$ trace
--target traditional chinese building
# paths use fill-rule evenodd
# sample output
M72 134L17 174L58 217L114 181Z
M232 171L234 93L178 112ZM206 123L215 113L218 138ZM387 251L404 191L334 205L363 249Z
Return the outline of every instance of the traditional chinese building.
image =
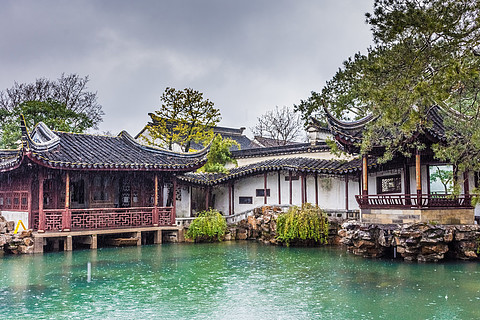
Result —
M96 230L114 230L149 227L154 228L175 226L177 183L176 175L199 169L206 161L207 149L192 154L182 154L145 146L138 143L126 132L121 132L117 137L86 134L77 134L52 131L41 122L30 134L22 120L22 139L20 149L0 151L0 212L7 220L22 221L25 226L41 233L61 232L66 235L94 234Z
M364 222L380 223L433 222L444 224L474 224L474 208L471 203L471 196L468 192L474 187L478 187L477 175L471 172L465 172L458 174L461 188L459 196L451 194L446 185L444 189L438 187L438 182L430 177L438 171L450 171L453 175L457 175L457 169L450 164L439 161L434 157L432 145L436 143L448 144L444 117L459 117L452 111L435 106L430 108L427 117L428 126L422 131L414 135L414 139L425 145L424 150L410 149L412 157L406 157L400 154L395 154L393 159L383 165L371 170L367 164L384 152L382 147L374 146L370 152L361 155L362 159L361 191L356 197L361 213L361 217ZM370 122L376 119L371 115L357 121L351 122L340 121L326 111L330 129L340 147L351 154L359 154L365 128ZM414 145L411 140L408 145Z

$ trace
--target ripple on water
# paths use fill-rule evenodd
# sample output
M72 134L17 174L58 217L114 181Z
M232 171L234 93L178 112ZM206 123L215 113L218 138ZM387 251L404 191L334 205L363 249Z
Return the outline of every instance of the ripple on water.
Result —
M18 317L107 319L176 318L213 319L236 318L261 319L269 318L290 319L310 319L314 318L333 319L389 319L393 318L412 319L449 319L480 318L478 303L480 299L480 269L475 263L409 264L378 260L366 260L346 254L334 248L290 248L265 246L253 242L195 245L184 244L125 248L103 248L96 251L76 251L72 253L53 253L40 256L6 257L0 265L0 315L15 310ZM86 282L86 262L92 262L92 282Z

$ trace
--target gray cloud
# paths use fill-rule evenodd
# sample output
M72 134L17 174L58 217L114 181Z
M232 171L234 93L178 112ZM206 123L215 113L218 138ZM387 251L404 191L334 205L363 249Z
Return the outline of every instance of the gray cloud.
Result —
M159 103L159 97L167 86L179 88L192 87L202 92L220 108L223 119L220 125L237 127L254 125L258 116L276 106L291 105L308 96L311 90L319 90L347 57L358 51L364 51L371 42L368 26L364 24L364 13L371 10L373 0L227 1L223 0L137 1L92 1L4 1L0 13L0 66L2 73L0 89L8 88L15 82L30 82L39 77L57 78L62 72L90 76L89 88L97 92L106 114L100 129L116 133L124 128L133 134L140 130L148 119L147 113L153 111Z

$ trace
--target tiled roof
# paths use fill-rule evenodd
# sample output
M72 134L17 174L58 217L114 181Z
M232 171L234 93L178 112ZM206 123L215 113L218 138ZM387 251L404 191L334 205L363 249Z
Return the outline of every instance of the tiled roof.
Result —
M328 125L337 142L343 147L350 151L354 151L358 152L358 145L362 142L365 126L370 122L375 120L376 118L371 114L359 120L350 122L338 120L325 109L327 116ZM427 125L424 129L426 134L431 137L432 140L437 141L446 141L444 118L449 117L459 117L461 115L450 109L446 110L437 106L432 106L427 113Z
M259 136L255 136L254 139L263 147L269 147L282 146L287 145L298 144L298 142L290 141L284 141L286 142L276 139L267 137Z
M22 152L21 148L16 150L0 150L0 172L10 170L14 168L20 164L22 159Z
M275 155L291 154L300 153L309 153L316 152L329 151L330 149L328 145L324 142L318 142L313 145L310 143L298 143L289 145L279 146L265 148L243 149L230 152L235 159L244 158L257 157Z
M27 131L24 122L22 128L22 139L24 151L31 160L41 165L56 168L62 168L96 170L124 170L191 171L201 167L206 161L208 147L197 153L182 154L138 144L127 132L123 131L117 137L86 134L78 134L52 131L40 122L30 136Z
M340 175L360 171L362 163L360 158L349 161L326 160L307 158L283 158L281 159L273 159L238 167L231 169L229 173L225 174L219 173L187 173L177 177L181 180L196 184L213 185L235 179L243 176L254 175L264 172L269 172L282 170L311 173L334 174ZM375 158L369 158L369 167L376 167L377 165Z

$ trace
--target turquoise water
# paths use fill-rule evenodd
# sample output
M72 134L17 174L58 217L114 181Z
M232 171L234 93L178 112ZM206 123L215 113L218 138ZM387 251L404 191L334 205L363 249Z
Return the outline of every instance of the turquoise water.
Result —
M335 248L293 248L266 246L251 242L230 242L214 244L170 244L123 248L103 248L96 251L89 250L28 256L6 256L0 259L0 319L228 319L480 319L480 266L476 263L412 264L391 261L369 260L353 256ZM87 262L92 265L92 281L87 283Z

